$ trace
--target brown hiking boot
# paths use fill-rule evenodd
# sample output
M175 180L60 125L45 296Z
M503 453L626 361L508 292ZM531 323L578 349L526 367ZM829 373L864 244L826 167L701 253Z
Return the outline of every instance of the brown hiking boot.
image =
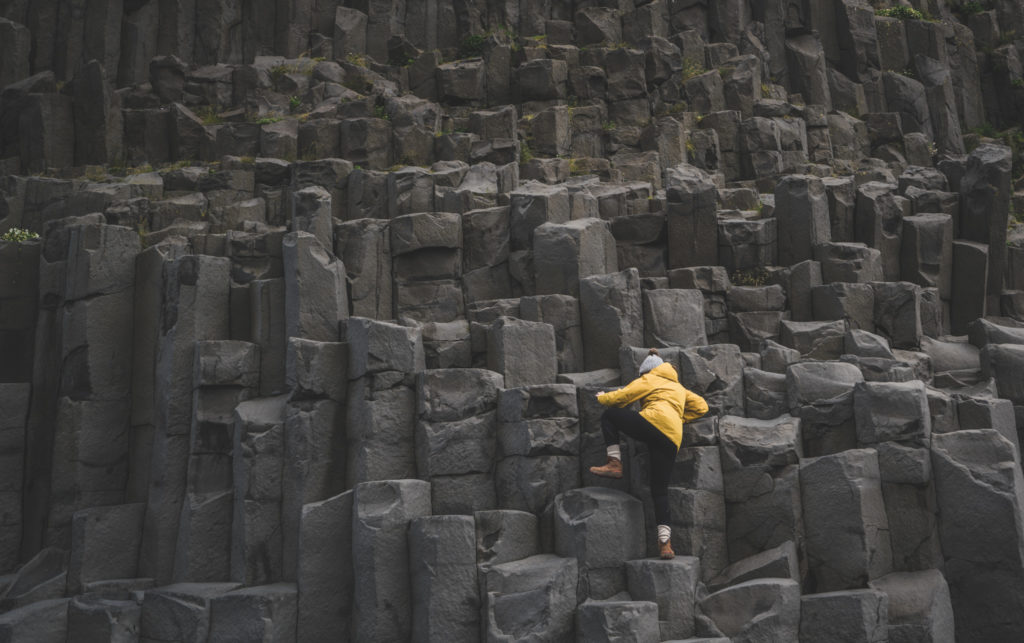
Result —
M605 465L598 467L599 466L590 467L590 472L598 476L619 479L623 477L621 460L609 456L607 462Z
M660 543L660 558L666 560L674 559L675 555L673 549L672 549L670 541L665 541L667 542Z

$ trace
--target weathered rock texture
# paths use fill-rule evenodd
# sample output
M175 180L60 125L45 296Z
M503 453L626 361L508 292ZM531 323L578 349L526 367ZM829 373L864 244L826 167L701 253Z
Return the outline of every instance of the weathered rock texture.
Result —
M1009 0L814 1L682 0L0 0L0 346L0 641L756 641L1024 641L1024 474L1024 199L1020 128L1024 126L1024 7ZM596 393L629 382L652 345L712 411L687 425L669 484L674 561L658 561L647 446L624 441L625 477L600 479L588 471L605 458Z

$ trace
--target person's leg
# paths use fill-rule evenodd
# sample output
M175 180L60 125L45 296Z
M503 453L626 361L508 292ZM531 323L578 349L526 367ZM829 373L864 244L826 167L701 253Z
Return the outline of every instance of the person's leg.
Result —
M605 465L591 467L590 472L599 476L618 479L622 477L622 469L620 439L620 431L636 420L633 416L640 417L638 413L623 408L611 407L602 412L601 421L602 432L606 446L607 460Z
M670 543L670 513L668 499L668 487L678 448L667 436L638 414L633 414L619 425L620 432L648 445L650 468L650 487L658 529L658 535L662 558L670 558L674 556Z
M620 443L621 439L620 432L630 436L633 431L630 425L635 423L637 419L644 420L638 413L624 408L611 407L602 412L601 423L602 432L609 456L621 460Z
M671 441L667 440L654 444L649 444L650 462L651 467L650 476L651 493L654 504L656 521L658 525L668 527L670 523L670 513L668 499L668 487L677 452L677 448Z

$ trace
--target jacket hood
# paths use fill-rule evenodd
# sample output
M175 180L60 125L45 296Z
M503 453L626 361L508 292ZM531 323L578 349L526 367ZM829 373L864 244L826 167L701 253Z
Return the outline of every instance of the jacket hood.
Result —
M650 373L669 380L678 383L678 376L676 371L672 365L666 362L664 362L651 370Z

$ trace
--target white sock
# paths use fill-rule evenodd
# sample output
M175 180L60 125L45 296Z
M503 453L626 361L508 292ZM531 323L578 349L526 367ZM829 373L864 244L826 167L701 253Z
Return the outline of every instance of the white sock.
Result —
M670 526L666 525L657 525L658 537L659 543L665 543L670 540L671 532Z
M608 457L617 459L621 461L621 452L619 443L612 445L608 445L606 449Z

